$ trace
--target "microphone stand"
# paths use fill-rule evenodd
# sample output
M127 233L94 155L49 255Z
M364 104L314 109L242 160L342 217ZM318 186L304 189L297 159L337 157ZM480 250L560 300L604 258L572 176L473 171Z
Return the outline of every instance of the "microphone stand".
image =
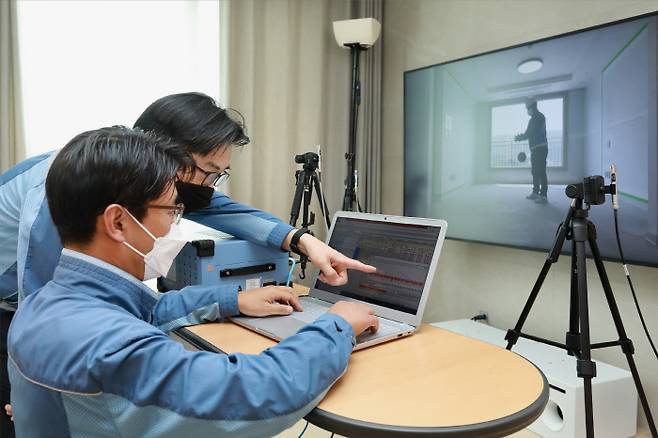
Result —
M350 48L352 60L352 79L349 128L348 151L345 155L347 162L347 172L342 210L347 211L354 211L354 205L357 201L356 186L356 144L358 120L358 112L361 99L361 92L359 60L361 51L365 51L368 48L358 43L350 43L344 45Z

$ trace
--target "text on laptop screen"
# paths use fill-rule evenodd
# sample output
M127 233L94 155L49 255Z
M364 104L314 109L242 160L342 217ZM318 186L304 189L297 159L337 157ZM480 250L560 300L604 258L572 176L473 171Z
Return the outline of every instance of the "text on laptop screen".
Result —
M369 274L350 269L348 276L349 282L342 286L333 287L318 280L314 288L408 313L416 314L427 278L430 266L440 232L440 227L423 225L394 223L351 218L339 217L336 222L328 245L345 255L377 268L377 272Z

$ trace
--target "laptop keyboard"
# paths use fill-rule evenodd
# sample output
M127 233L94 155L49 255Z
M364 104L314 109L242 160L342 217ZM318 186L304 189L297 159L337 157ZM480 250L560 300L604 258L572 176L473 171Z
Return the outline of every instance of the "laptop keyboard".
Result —
M410 326L387 319L379 318L379 328L376 333L373 333L368 330L357 337L357 343L360 343L387 336L396 333L407 331L411 328ZM304 312L293 312L292 317L305 323L311 323L323 315L329 310L330 306L322 304L314 300L306 299L302 301Z

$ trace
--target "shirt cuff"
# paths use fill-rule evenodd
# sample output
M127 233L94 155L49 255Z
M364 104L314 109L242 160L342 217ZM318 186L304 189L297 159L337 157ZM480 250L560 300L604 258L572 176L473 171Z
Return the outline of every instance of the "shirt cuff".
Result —
M270 233L267 239L268 243L272 246L282 249L282 245L287 235L295 228L281 221L274 228Z
M220 295L218 302L220 309L220 313L222 317L236 316L240 314L238 303L238 292L236 287L231 293L224 293Z

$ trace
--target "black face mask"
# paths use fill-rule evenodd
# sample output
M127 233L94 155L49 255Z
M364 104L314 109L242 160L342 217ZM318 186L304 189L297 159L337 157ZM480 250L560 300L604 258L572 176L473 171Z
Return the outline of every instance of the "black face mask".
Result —
M185 213L209 207L214 190L212 187L178 181L175 184L178 194L178 201L183 203L185 206Z

